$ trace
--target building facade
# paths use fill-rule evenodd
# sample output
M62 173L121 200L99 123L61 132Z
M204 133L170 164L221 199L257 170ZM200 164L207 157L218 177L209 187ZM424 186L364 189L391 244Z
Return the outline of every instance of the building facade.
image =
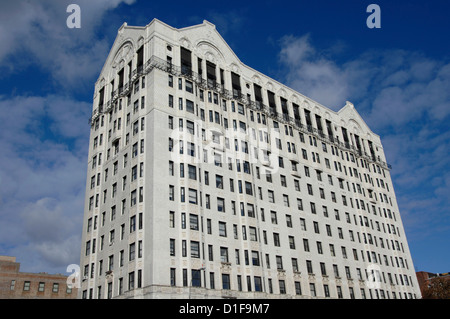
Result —
M76 299L78 293L76 287L68 287L67 282L68 277L60 274L49 274L44 272L36 273L20 272L20 263L17 263L15 257L4 256L0 256L0 299Z
M379 136L371 131L349 101L339 112L333 111L242 63L223 39L212 24L206 21L199 25L177 29L155 20L145 27L122 25L97 82L94 93L81 258L81 298L421 298L390 175Z

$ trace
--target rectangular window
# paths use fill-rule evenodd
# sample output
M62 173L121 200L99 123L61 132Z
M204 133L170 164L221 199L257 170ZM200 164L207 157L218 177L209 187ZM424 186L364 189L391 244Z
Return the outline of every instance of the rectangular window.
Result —
M170 201L174 201L174 187L173 185L169 185L169 199Z
M219 222L219 236L223 237L227 237L226 224L225 222Z
M186 122L186 126L187 130L190 134L194 135L194 122L187 120Z
M279 284L280 294L286 294L285 281L283 280L279 280Z
M216 175L216 188L223 189L223 177L219 175Z
M129 245L129 261L133 261L135 258L135 243L133 243Z
M186 229L186 213L182 212L181 215L181 227L182 229Z
M255 227L249 227L250 239L252 241L257 241L257 231Z
M197 204L197 190L193 189L189 189L189 203L193 204Z
M187 244L186 240L182 240L182 257L186 257L187 255Z
M169 174L170 176L174 176L174 163L173 161L169 161ZM132 180L134 180L136 178L137 170L137 166L135 166L136 170L135 168L134 179L132 176Z
M170 268L170 282L171 286L176 286L176 269L174 268Z
M315 297L316 295L316 290L315 285L314 283L310 283L310 292L312 297Z
M169 214L169 226L170 228L174 228L175 226L175 213L174 211L170 211Z
M129 290L133 290L135 285L135 274L134 272L130 272L129 274L128 283L128 288Z
M140 204L142 201L143 203L144 195L143 187L140 187L139 190L139 200Z
M137 191L135 190L134 189L131 193L131 206L134 206L136 204L137 196Z
M258 251L254 251L250 252L252 253L252 265L255 266L260 266L260 262L259 253Z
M222 198L217 198L217 210L220 212L225 212L225 200Z
M279 247L280 247L280 238L278 233L273 233L274 245L274 246Z
M231 289L230 288L230 275L228 274L222 274L222 289L227 290Z
M253 193L252 184L249 182L245 182L245 187L247 196L248 195L253 195Z
M194 258L200 258L200 243L197 241L191 241L190 245L191 251L191 257Z
M215 285L214 274L213 272L210 272L210 289L215 289Z
M289 207L289 200L288 195L283 195L283 198L284 206Z
M275 203L274 194L274 192L270 190L268 190L268 194L269 202L271 203Z
M312 262L309 260L306 261L307 269L308 274L313 274Z
M136 216L132 216L131 218L130 216L130 230L129 228L130 233L133 233L136 229Z
M196 179L197 174L196 171L196 167L192 165L188 165L188 175L189 179L191 179L196 180L197 178Z
M276 256L276 261L277 269L283 270L281 269L283 269L282 256Z
M187 92L192 93L193 93L193 83L190 81L186 80L185 83L185 87Z
M191 113L194 114L194 103L191 101L186 99L186 110Z
M289 244L290 249L295 249L295 240L293 236L288 236Z
M220 254L221 262L228 263L228 248L224 247L220 247Z
M190 214L189 218L190 222L190 229L193 230L199 230L198 216L194 214Z

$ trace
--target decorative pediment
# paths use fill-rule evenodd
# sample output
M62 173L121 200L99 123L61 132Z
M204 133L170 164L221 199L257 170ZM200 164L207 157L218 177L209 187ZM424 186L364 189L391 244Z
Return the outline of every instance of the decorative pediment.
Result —
M124 65L126 61L130 60L133 56L134 52L134 48L132 42L128 40L126 40L120 47L116 52L116 53L111 64L112 68L119 69L121 69Z
M193 50L193 46L191 42L188 38L184 37L180 38L179 42L181 46L192 51Z
M182 39L185 39L192 43L192 51L210 61L215 60L215 63L223 63L227 62L232 72L240 73L241 67L241 62L217 30L213 24L205 20L202 24L184 28L178 30L180 33ZM179 43L184 46L183 42Z
M261 86L262 80L261 82L261 78L257 75L255 75L252 77L252 81L256 84L260 86Z
M349 130L350 133L356 134L360 136L366 136L371 134L372 132L368 126L357 111L352 103L347 101L345 106L340 110L339 109L338 113L341 118L341 125Z

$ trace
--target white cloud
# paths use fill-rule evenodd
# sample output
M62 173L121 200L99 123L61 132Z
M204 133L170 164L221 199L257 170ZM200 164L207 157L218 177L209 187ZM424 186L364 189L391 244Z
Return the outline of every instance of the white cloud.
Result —
M86 160L89 130L87 119L90 108L89 103L79 102L63 96L52 95L44 97L32 96L28 97L0 98L0 121L5 125L0 132L0 163L0 245L3 251L16 256L29 271L57 270L61 271L69 263L79 263L82 220L83 216L86 175ZM38 266L44 267L39 270Z
M366 120L376 129L380 129L390 126L396 126L417 120L425 114L432 119L438 120L448 116L450 112L449 104L450 98L450 65L430 59L420 53L394 49L390 50L365 52L355 55L350 59L341 64L337 64L329 55L332 49L318 49L311 44L311 35L305 35L300 37L288 36L283 37L280 42L281 46L279 58L284 70L284 82L295 89L324 105L334 110L338 110L344 105L346 100L352 101L361 113L366 113ZM392 111L396 112L396 116L386 117Z
M0 96L0 119L2 126L0 133L0 222L0 249L5 253L16 256L21 263L24 271L54 271L63 272L68 263L79 263L82 220L83 216L89 128L87 121L92 108L91 103L80 102L57 92L57 94L44 96ZM66 25L67 16L66 7L74 1L55 1L49 0L35 1L20 0L16 1L1 1L0 6L0 77L6 77L11 74L27 71L27 67L32 66L50 74L52 79L58 87L68 88L70 94L92 90L92 81L97 75L110 48L109 30L99 30L107 13L121 4L132 4L136 0L98 0L94 1L80 0L76 2L81 7L81 29L69 29ZM108 25L114 26L116 32L122 21L110 19Z
M332 109L337 110L343 106L349 94L349 88L347 85L346 75L335 63L328 59L315 49L310 42L310 36L306 35L299 38L292 36L286 36L281 39L282 48L280 52L280 62L287 68L286 81L288 85L324 105Z
M69 29L66 24L66 20L70 13L66 12L67 5L74 2L69 0L57 1L50 0L34 1L20 0L16 1L3 1L0 5L0 40L3 44L0 48L0 62L5 70L12 72L19 72L30 63L34 63L53 75L54 80L66 87L87 89L81 80L93 78L98 74L110 47L109 41L103 36L99 37L99 32L98 28L106 13L123 3L132 4L136 0L98 0L94 1L82 0L76 1L81 9L81 29Z

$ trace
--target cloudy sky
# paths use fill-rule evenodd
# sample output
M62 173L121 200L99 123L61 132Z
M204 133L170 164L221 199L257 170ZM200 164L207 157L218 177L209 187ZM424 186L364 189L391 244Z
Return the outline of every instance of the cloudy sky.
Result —
M450 269L449 239L450 232L450 21L447 16L450 8L448 1L379 1L375 0L311 1L151 1L137 0L5 1L0 1L0 255L16 256L22 271L58 273L65 273L68 264L79 264L89 131L88 121L92 108L93 87L121 24L145 26L155 17L177 28L203 23L204 18L214 24L242 62L282 82L334 110L339 110L347 100L352 102L374 132L381 136L388 161L394 168L391 173L416 270L447 273ZM366 8L371 3L377 3L381 9L381 29L368 29ZM67 29L67 5L77 3L81 9L81 29Z

